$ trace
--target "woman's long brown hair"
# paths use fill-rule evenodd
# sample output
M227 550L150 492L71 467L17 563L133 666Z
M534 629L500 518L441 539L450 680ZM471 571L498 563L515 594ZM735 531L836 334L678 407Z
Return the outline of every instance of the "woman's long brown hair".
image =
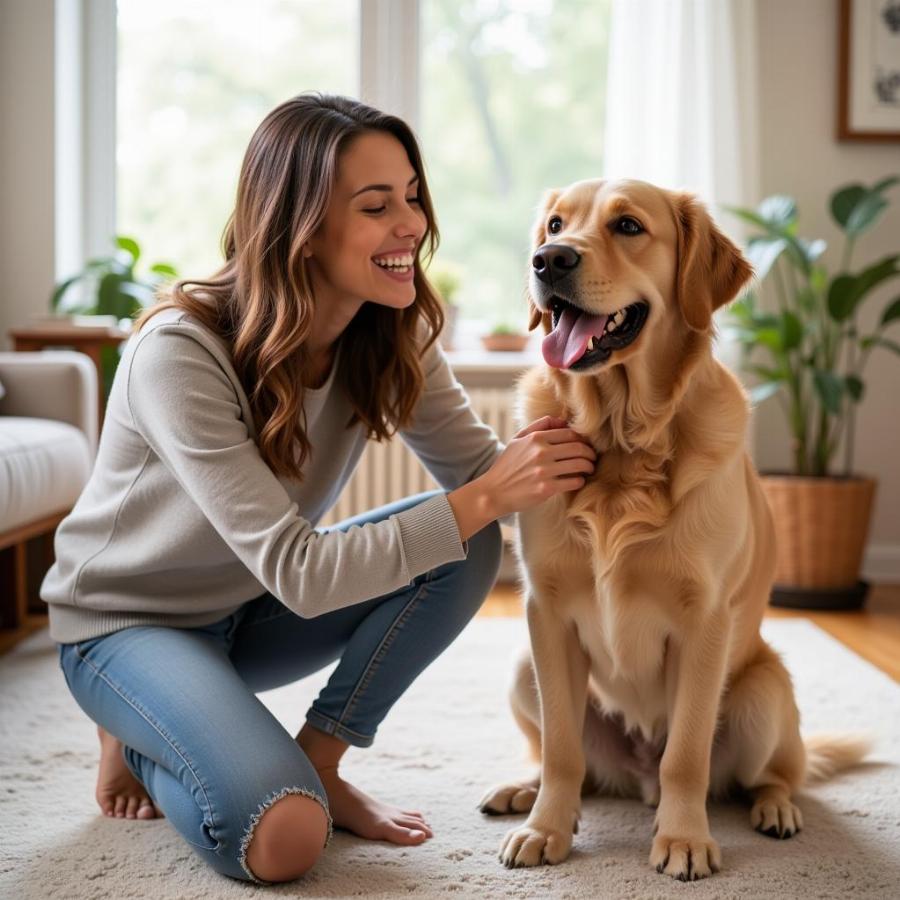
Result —
M342 334L336 377L345 389L354 411L347 427L362 421L368 437L381 441L409 422L423 388L424 375L420 360L424 350L435 341L444 321L440 300L424 276L422 264L434 254L439 237L419 149L412 131L402 120L345 97L306 92L278 106L263 120L251 139L242 164L235 207L223 234L224 266L208 280L177 280L157 305L141 313L135 328L164 308L180 308L225 339L252 409L261 457L276 474L302 481L302 468L311 451L303 413L304 379L310 362L304 344L311 330L315 299L301 248L322 223L332 195L340 155L355 137L374 130L391 134L401 142L419 179L419 195L427 226L414 263L415 303L401 311L366 302Z

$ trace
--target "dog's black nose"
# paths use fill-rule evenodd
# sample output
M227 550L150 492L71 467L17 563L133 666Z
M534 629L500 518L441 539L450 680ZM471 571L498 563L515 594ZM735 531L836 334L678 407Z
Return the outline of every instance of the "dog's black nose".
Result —
M560 279L566 275L577 266L580 260L580 256L573 248L559 244L546 244L537 250L532 259L532 264L534 272L541 281L548 284Z

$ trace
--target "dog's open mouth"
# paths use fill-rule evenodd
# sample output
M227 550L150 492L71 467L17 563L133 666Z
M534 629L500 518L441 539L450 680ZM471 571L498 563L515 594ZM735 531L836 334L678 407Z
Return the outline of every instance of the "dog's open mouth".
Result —
M555 295L550 302L553 330L543 339L542 352L547 364L560 369L582 369L607 360L613 351L626 347L636 339L646 321L650 306L646 301L640 300L609 315L593 315Z

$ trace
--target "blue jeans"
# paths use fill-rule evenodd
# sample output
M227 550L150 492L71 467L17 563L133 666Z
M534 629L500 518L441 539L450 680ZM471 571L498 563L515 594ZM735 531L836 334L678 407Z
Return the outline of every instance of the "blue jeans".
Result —
M469 540L467 559L436 568L393 593L311 619L300 618L269 593L247 602L235 614L200 628L132 627L98 638L59 646L61 668L74 698L89 717L124 743L124 761L181 836L218 872L239 879L260 882L247 867L246 855L254 829L264 811L288 793L314 797L327 810L327 797L315 770L292 736L254 694L296 681L336 660L340 661L306 716L315 727L359 748L371 745L379 723L416 677L452 642L478 610L495 580L501 553L499 526L494 522ZM340 523L335 529L383 519L432 495L418 495Z

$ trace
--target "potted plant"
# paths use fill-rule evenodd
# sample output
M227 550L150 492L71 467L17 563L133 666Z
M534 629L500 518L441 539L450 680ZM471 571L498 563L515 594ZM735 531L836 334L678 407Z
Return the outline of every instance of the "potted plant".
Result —
M157 291L161 284L176 277L178 273L173 265L159 262L149 266L147 276L138 276L134 269L142 252L137 241L130 237L119 235L114 238L115 251L112 255L89 260L83 269L57 285L50 299L54 319L61 319L82 325L108 325L129 329L132 318L155 301ZM104 385L107 395L117 366L121 348L105 347L102 352L102 363ZM73 290L77 284L82 286L80 291Z
M443 302L445 315L444 325L439 338L443 349L447 351L453 351L459 315L459 308L455 301L462 279L458 268L450 263L440 262L434 262L428 268L427 275L430 282Z
M900 343L884 335L886 330L900 319L900 296L887 304L873 330L861 333L857 317L860 306L875 288L900 274L900 252L861 266L853 265L853 253L858 237L875 225L889 202L885 194L900 178L887 177L870 186L851 183L832 193L829 209L845 240L839 269L830 274L820 260L827 244L798 236L796 202L788 196L769 196L755 209L734 208L730 210L755 228L745 251L755 267L758 280L774 283L777 312L762 310L752 292L730 305L731 332L741 344L743 367L760 379L750 392L755 403L774 396L782 406L791 433L793 468L790 473L763 474L763 486L775 518L778 560L772 601L775 605L826 608L851 608L861 606L869 585L858 579L876 487L876 479L854 471L855 411L865 394L864 369L872 351L884 350L900 355ZM843 465L838 466L837 453L843 447Z
M494 351L519 352L525 349L530 336L513 326L506 323L498 323L489 333L481 337L482 344L487 351Z

